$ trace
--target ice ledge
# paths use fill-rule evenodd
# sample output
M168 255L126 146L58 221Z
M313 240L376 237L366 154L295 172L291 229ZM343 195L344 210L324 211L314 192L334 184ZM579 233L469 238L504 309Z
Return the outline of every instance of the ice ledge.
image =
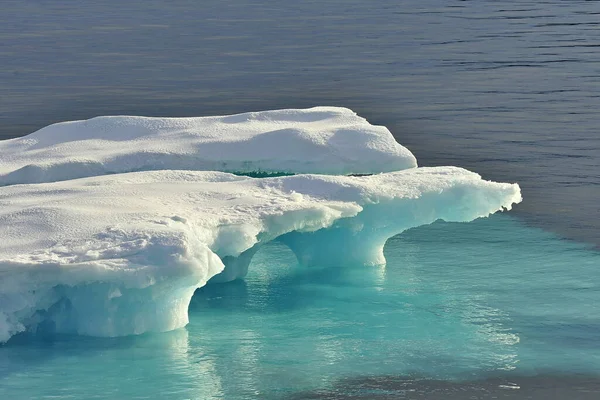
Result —
M518 185L485 181L477 174L455 167L412 169L363 177L306 175L256 179L217 172L167 171L144 172L94 177L55 183L7 186L0 189L0 342L23 330L45 328L57 331L100 336L114 336L175 329L188 323L187 307L195 289L204 285L209 279L225 281L244 276L255 249L270 240L282 240L306 264L385 263L382 250L387 239L407 229L442 219L448 221L469 221L503 209L522 201Z

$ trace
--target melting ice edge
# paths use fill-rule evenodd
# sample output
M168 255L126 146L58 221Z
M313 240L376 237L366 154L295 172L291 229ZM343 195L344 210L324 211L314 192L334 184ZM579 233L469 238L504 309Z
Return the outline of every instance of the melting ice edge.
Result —
M195 290L207 284L244 278L254 253L266 242L277 240L289 246L302 265L384 265L383 248L387 239L408 229L437 221L469 221L509 208L522 200L519 185L486 181L477 174L458 167L418 167L413 153L396 142L387 128L371 125L348 108L318 107L309 109L256 112L221 117L161 118L118 116L54 124L24 137L0 142L0 343L18 333L48 327L57 332L97 336L116 336L177 329L188 324L188 305ZM282 173L295 175L257 179L242 175L256 173ZM374 174L354 177L348 174Z

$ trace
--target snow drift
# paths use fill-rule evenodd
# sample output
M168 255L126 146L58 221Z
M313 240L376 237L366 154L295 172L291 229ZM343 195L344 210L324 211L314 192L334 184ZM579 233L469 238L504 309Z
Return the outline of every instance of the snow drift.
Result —
M47 168L53 174L31 175L31 181L64 179L55 183L22 184L0 187L0 343L19 332L40 330L100 336L115 336L176 329L188 323L188 305L195 290L210 282L222 282L244 277L254 253L265 243L276 239L288 245L302 264L337 265L357 264L372 265L384 263L383 248L387 239L407 229L439 220L468 221L499 211L521 201L519 185L485 181L475 173L456 167L413 168L367 176L298 175L260 179L213 171L173 170L179 158L172 153L163 164L152 164L153 157L145 160L139 150L146 144L163 142L163 133L141 135L126 123L122 145L110 147L100 132L109 132L112 141L119 136L112 119L100 120L105 122L84 135L86 139L71 148L66 138L74 138L70 128L84 123L65 124L66 134L53 125L49 139L38 131L35 144L25 145L14 142L1 146L4 165L17 166L17 158L38 165L76 165L62 156L88 150L102 160L101 166L121 156L120 172L130 169L151 169L146 171L68 179L89 172ZM302 115L303 123L317 123L338 114L353 119L347 109L319 108L301 111L292 110L190 120L194 124L248 124L252 118L270 118L263 129L272 129L273 117L290 120ZM388 143L388 130L378 130L381 139L369 138L362 172L389 168L372 155L385 153L382 148L397 149L395 168L413 165L404 148L377 144ZM322 154L338 154L327 163L317 163L315 154L305 154L306 165L326 171L357 171L344 162L362 157L358 146L347 158L329 141ZM290 172L297 166L307 148L294 148L297 153L291 158L271 148L268 152L271 167ZM249 169L259 166L247 143L232 141L223 130L223 146L234 155L237 144L245 149L237 154L256 161ZM189 142L179 140L191 131L173 129L176 120L170 120L166 132L180 142L182 155ZM353 141L365 145L359 130L347 130L346 148L352 148ZM199 141L193 146L195 154L206 154ZM50 151L48 144L61 142L62 150ZM287 134L277 133L275 143L286 142ZM250 143L262 135L255 132L246 139ZM200 169L199 157L189 169ZM213 131L212 144L219 142L217 132ZM28 146L24 154L18 154L21 147Z
M349 109L332 107L318 107L305 110L280 110L248 113L221 117L177 118L154 118L130 116L99 117L88 120L54 124L24 137L0 142L0 186L22 183L52 182L91 176L147 170L163 170L167 169L217 171L240 173L293 173L360 174L387 172L416 167L416 160L410 151L396 142L387 128L372 125Z

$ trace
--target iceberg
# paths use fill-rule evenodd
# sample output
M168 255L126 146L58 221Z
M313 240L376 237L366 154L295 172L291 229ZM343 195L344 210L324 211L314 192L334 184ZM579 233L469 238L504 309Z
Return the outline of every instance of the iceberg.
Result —
M93 139L94 134L105 131L99 127L91 132L84 132L87 139L82 148L97 148L105 161L112 158L110 151L134 156L130 164L122 163L122 170L71 179L82 172L36 175L34 181L50 178L57 182L31 183L27 180L0 188L0 343L20 332L37 330L97 336L116 336L177 329L188 324L188 306L195 290L207 284L244 278L254 254L265 243L276 240L287 245L304 265L344 266L349 264L374 265L385 264L383 248L387 239L408 229L440 220L469 221L506 209L521 201L519 185L486 181L477 174L458 167L407 168L365 176L310 174L257 178L218 171L201 171L198 163L189 168L175 169L177 156L173 155L166 164L146 165L132 142L109 151L102 139ZM334 114L349 115L346 109L318 108L304 111L294 110L237 115L231 123L246 123L253 116L303 117L301 124ZM361 158L358 148L346 159L340 154L329 163L316 163L314 155L306 154L307 164L327 172L354 170L349 160ZM39 154L30 148L26 156L36 165L59 165L55 153L44 146ZM271 148L272 173L278 165L287 173L298 165ZM348 142L364 143L359 137L370 129L350 131ZM412 159L399 149L396 167L416 164L399 162ZM371 169L365 164L363 171L381 170L390 167L374 163ZM386 143L388 130L379 130L383 142L373 139L372 143ZM113 138L118 136L109 118L107 131ZM366 160L383 148L365 149ZM14 167L20 154L10 153L7 158ZM324 153L335 154L340 150L330 143ZM53 137L44 143L67 137L54 131ZM233 152L236 147L224 138L227 148ZM299 162L304 148L295 148ZM149 169L136 172L123 172L128 169ZM197 143L194 152L204 154ZM273 129L270 119L264 129ZM179 131L174 135L177 141L182 137ZM247 139L251 143L260 133Z
M318 173L323 174L367 174L400 170L417 166L415 157L409 150L397 143L388 129L382 126L373 126L349 109L334 107L316 107L303 110L279 110L248 113L219 117L175 118L155 118L131 116L109 116L54 124L24 137L0 142L0 186L22 183L42 183L109 174L147 170L212 170L246 174Z
M449 221L468 221L511 206L521 200L518 185L484 181L478 174L452 167L414 169L363 177L304 175L259 179L218 172L181 171L153 171L103 176L46 184L9 186L0 190L0 275L0 340L4 341L17 332L42 324L58 331L90 335L111 336L176 329L187 324L187 307L194 291L216 275L217 280L224 281L244 277L253 254L260 245L272 240L280 240L288 245L302 264L360 263L369 265L385 263L382 250L387 239L407 229L442 219Z

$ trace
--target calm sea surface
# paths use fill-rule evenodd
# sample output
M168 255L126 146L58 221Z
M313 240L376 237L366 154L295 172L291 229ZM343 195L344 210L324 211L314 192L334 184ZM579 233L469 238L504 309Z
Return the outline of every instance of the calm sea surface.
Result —
M520 183L525 201L511 214L469 224L433 224L391 239L386 247L387 269L305 270L298 268L283 248L273 245L256 255L247 281L202 288L191 303L189 327L168 334L116 339L20 337L0 348L0 399L57 398L341 399L426 398L600 398L600 253L592 248L600 244L600 1L465 1L415 0L251 1L135 0L127 1L3 0L0 8L0 139L25 135L51 123L100 115L199 116L281 108L332 105L350 107L373 123L388 126L399 142L411 149L421 165L456 165L471 169L490 179Z

